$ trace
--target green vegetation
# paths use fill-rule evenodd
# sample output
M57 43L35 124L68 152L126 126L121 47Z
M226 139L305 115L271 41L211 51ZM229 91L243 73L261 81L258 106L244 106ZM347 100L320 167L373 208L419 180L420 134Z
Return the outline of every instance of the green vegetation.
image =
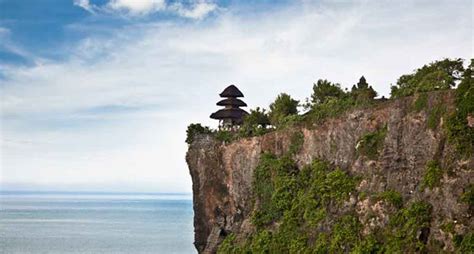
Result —
M350 176L345 172L322 161L316 161L300 170L291 156L301 147L303 139L302 133L298 132L293 135L288 153L280 157L267 153L262 154L258 165L254 172L253 186L254 202L255 207L251 222L256 226L257 230L245 243L239 244L235 243L235 237L229 235L219 249L218 253L308 253L314 248L319 249L323 253L328 251L339 252L347 248L352 248L360 239L360 223L356 217L350 214L342 214L338 217L331 231L317 236L310 233L319 227L323 221L328 219L329 207L338 206L345 200L349 198L350 193L354 192L358 179ZM277 230L270 230L276 223L280 225ZM313 247L309 246L310 240L315 242Z
M363 227L353 207L347 207L347 202L351 196L357 197L356 187L360 179L324 161L316 160L300 169L293 157L300 152L305 139L299 128L295 130L287 130L291 137L291 143L286 153L280 156L269 153L263 153L253 175L252 191L254 208L250 218L256 230L244 239L237 239L234 234L229 234L220 246L217 253L427 253L427 246L438 246L435 240L428 238L432 215L432 205L419 200L406 204L400 192L389 189L371 196L391 206L388 212L389 223L384 227L374 229L368 235L362 234ZM462 156L472 156L474 148L474 129L467 124L474 111L474 90L472 71L474 64L472 58L469 68L464 70L461 59L445 59L424 66L407 75L401 76L391 91L392 98L415 95L415 99L409 110L416 112L427 112L427 128L440 130L440 121L446 117L445 128L448 140ZM280 94L270 106L269 112L260 108L252 109L238 130L230 131L221 130L217 131L198 125L189 126L186 142L191 143L197 134L212 134L219 140L230 142L239 138L262 135L276 129L285 129L292 126L303 126L310 127L355 108L371 106L377 103L375 91L362 76L359 81L350 91L342 89L339 84L320 79L313 86L313 93L304 106L307 112L302 115L298 114L299 101L286 94ZM360 136L357 147L357 153L371 160L377 160L388 130L386 126ZM444 221L440 228L453 235L456 249L460 253L472 253L474 249L474 236L472 232L456 234L455 225L453 221ZM432 189L440 185L444 172L438 161L428 161L419 187ZM428 91L450 89L458 85L455 94L456 111L448 111L449 107L438 101ZM470 184L458 201L468 203L470 212L474 211L474 186ZM362 192L358 196L359 200L370 194Z
M364 134L359 140L357 146L357 150L359 154L363 155L372 160L376 160L378 158L379 152L383 145L387 130L387 127L384 127L377 130L376 131Z
M428 93L419 93L413 105L413 109L415 112L419 112L423 110L424 109L426 109L428 101Z
M474 211L474 184L471 184L467 186L464 192L461 197L460 201L461 201L469 205L470 209Z
M298 114L298 109L299 101L295 100L289 95L285 93L280 93L282 94L278 95L274 102L270 104L270 110L269 115L270 123L278 128L285 120L286 117Z
M447 116L447 120L445 125L449 141L456 146L459 154L467 157L474 152L474 128L468 126L468 117L473 118L474 106L474 89L472 71L474 64L473 58L468 68L464 70L462 59L444 59L424 66L416 70L411 74L404 75L399 78L396 85L392 87L391 96L395 98L417 94L416 99L410 109L417 113L426 108L429 112L427 123L427 127L433 130L437 129L443 116ZM372 106L379 101L373 98L378 94L367 82L363 75L357 84L353 85L350 91L342 89L340 84L321 79L313 84L313 91L310 97L303 106L307 112L303 115L298 114L299 101L294 99L289 95L285 93L278 95L274 102L270 104L269 111L259 107L250 110L250 114L243 119L243 124L237 129L231 131L225 130L211 130L195 123L188 128L188 136L186 141L189 145L197 134L214 134L220 141L229 142L243 138L263 135L276 129L284 129L296 126L303 126L310 128L332 117L337 117L351 109ZM446 115L447 107L440 103L429 110L428 103L429 91L454 88L458 82L461 82L456 90L456 111L450 115ZM369 158L377 158L377 149L369 144L362 149L369 148L361 154L367 153ZM368 136L364 138L370 143L377 140L377 136Z
M270 125L270 121L265 109L262 109L258 107L254 110L250 109L250 114L244 117L242 125L239 130L239 136L242 137L260 136L268 132L267 126Z
M302 146L304 142L304 134L300 131L298 131L294 133L291 138L291 141L288 153L291 155L294 155L301 150Z
M279 157L265 152L261 157L260 162L254 173L253 191L254 195L254 211L251 222L256 226L256 231L242 242L237 242L232 234L228 236L220 246L218 253L409 253L426 251L427 233L423 233L430 227L432 206L428 203L422 202L415 202L403 209L403 200L399 192L390 190L380 193L378 197L387 201L399 210L390 216L390 220L387 227L366 236L362 235L362 225L356 215L349 211L338 213L339 208L355 190L358 180L340 169L332 167L325 162L316 160L299 170L289 154ZM463 242L468 240L460 239L460 247Z
M344 98L347 94L340 88L340 84L334 83L334 84L328 81L329 80L325 80L319 79L317 83L313 85L313 93L311 96L311 104L313 105L324 104L330 101L331 100L338 100Z
M443 175L443 171L440 166L438 162L433 160L427 162L424 176L422 180L421 186L423 189L427 187L430 189L432 189L435 187L440 185L441 179Z
M415 202L408 207L400 210L390 218L389 224L384 233L385 240L383 253L406 253L421 252L425 251L425 246L427 239L424 239L423 232L424 229L429 229L431 220L432 207L429 203L421 202Z
M418 92L426 92L436 90L450 89L455 86L456 82L461 79L461 76L464 70L462 58L452 60L450 59L446 59L434 62L417 69L414 73L401 76L398 80L396 85L391 87L391 96L395 98L412 95Z
M204 134L208 134L212 133L211 129L208 127L204 127L200 124L190 124L187 128L186 132L187 134L186 140L184 141L188 144L191 144L194 140L197 135Z
M394 190L387 190L383 192L378 194L377 198L381 199L391 204L395 207L397 208L401 208L403 205L403 199L400 193Z
M463 254L466 253L474 253L474 232L470 232L463 236L459 236L455 237L455 244L457 248L457 253Z
M473 77L474 59L471 59L471 63L464 73L462 81L456 90L456 111L447 119L447 132L449 141L456 146L458 153L467 157L471 156L474 151L474 128L468 126L468 117L474 117L474 86Z
M355 101L360 104L367 104L371 102L377 95L376 91L367 83L365 78L366 77L362 76L357 84L353 86L351 90L351 94Z
M435 106L431 109L431 110L427 120L427 125L430 129L434 130L438 127L440 120L442 116L446 111L445 105L439 104Z
M351 92L346 92L341 89L340 84L330 82L326 80L318 80L313 86L313 93L311 96L311 100L304 106L309 110L303 121L311 123L315 123L323 121L329 117L335 117L343 113L352 108L362 106L371 105L374 101L376 94L375 90L367 83L365 78L361 77L358 83L352 87Z

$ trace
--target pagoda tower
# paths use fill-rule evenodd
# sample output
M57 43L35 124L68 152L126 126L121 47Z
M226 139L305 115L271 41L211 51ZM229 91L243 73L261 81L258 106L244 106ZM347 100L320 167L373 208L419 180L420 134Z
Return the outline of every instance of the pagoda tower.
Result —
M210 117L213 119L219 120L219 128L229 129L233 129L243 123L243 117L249 114L244 110L239 107L245 107L248 105L238 98L244 97L243 93L234 85L229 85L221 94L220 92L220 97L225 98L215 104L219 106L224 106L224 108L217 111L211 114Z

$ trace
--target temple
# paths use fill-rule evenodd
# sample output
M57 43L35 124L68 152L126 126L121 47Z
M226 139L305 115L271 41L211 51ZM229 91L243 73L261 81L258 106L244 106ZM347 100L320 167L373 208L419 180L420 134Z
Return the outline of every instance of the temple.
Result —
M244 110L239 107L245 107L248 105L238 98L244 97L243 93L234 85L229 85L221 94L220 92L220 97L225 98L218 102L216 105L225 107L211 114L210 117L213 119L219 120L219 128L230 129L234 129L242 124L244 116L249 114Z

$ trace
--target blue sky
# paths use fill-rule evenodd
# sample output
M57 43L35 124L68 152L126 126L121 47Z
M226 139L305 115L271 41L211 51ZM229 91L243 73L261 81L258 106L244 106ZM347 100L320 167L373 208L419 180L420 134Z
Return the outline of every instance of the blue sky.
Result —
M217 94L227 85L233 83L241 88L250 107L267 106L279 92L287 92L302 101L310 95L312 83L322 77L339 83L350 88L363 74L381 95L389 96L389 85L399 77L426 63L446 57L472 58L472 0L440 1L292 1L132 0L44 0L40 1L18 0L0 0L0 68L1 116L1 188L20 189L191 192L191 182L184 159L186 126L193 121L216 126L208 115L216 109Z

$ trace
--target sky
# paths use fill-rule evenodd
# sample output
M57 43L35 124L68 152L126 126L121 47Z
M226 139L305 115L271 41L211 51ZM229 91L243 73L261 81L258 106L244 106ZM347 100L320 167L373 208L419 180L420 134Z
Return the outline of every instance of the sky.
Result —
M209 118L210 113L217 110L218 95L227 85L234 84L241 89L250 108L267 107L278 93L285 92L302 101L310 96L313 82L324 78L350 88L363 75L381 96L389 96L390 84L396 83L397 78L427 63L448 57L468 59L473 57L473 5L471 0L375 1L319 1L149 0L0 0L0 188L6 190L114 191L161 192L191 192L192 183L184 157L186 152L185 129L191 123L201 123L214 127L218 124Z

